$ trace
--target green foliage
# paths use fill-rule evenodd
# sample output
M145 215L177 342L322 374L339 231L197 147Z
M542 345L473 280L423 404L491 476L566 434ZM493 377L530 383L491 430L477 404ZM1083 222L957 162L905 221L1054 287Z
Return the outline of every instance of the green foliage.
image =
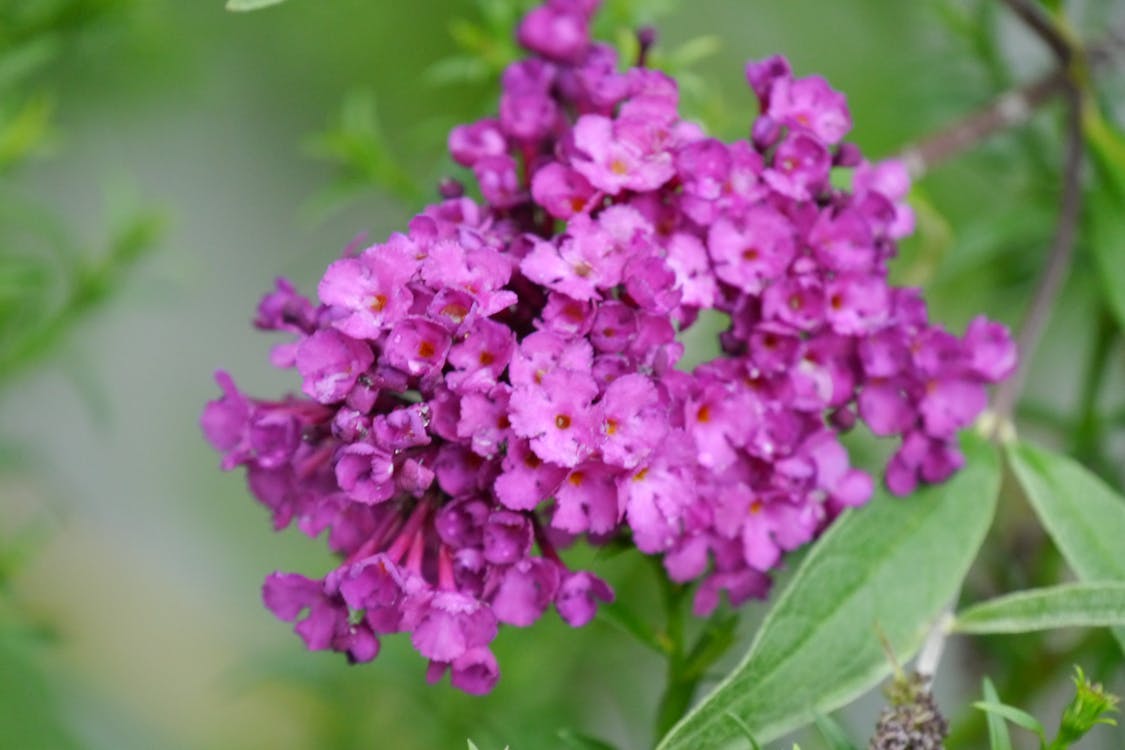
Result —
M6 594L10 582L14 579L16 574L22 570L40 548L48 536L46 528L41 524L34 524L27 528L22 528L13 533L7 532L0 536L0 598Z
M991 728L995 719L1009 721L1035 734L1039 740L1040 750L1066 750L1099 724L1116 726L1116 721L1107 714L1116 712L1120 699L1116 696L1107 692L1101 685L1089 681L1081 668L1076 666L1073 681L1075 685L1075 694L1064 710L1055 739L1048 744L1044 726L1036 717L1018 708L999 702L994 689L986 679L985 685L986 701L974 703L975 707L988 713ZM1002 733L992 733L993 741L992 750L1009 750L1011 744L1005 729Z
M954 632L975 634L994 633L1020 633L1066 627L1106 627L1125 626L1125 583L1105 583L1067 584L1018 592L973 605L957 615L951 627Z
M65 52L81 35L127 8L133 0L26 0L0 5L0 178L5 176L30 158L45 152L53 138L52 117L55 109L52 94L40 86L41 74Z
M828 750L858 750L845 731L837 722L830 717L819 713L815 719L815 724Z
M58 710L56 697L38 659L42 644L25 629L7 621L0 610L0 677L0 737L5 747L33 750L68 750L79 747Z
M1045 746L1046 742L1045 730L1040 721L1030 714L1020 709L997 702L986 701L974 703L975 708L985 711L988 715L1001 718L1034 733L1039 738L1041 747Z
M474 0L475 19L460 17L452 20L447 28L459 52L436 63L425 74L425 79L434 85L492 84L498 81L503 69L520 57L520 49L516 43L513 31L521 16L530 3L516 0Z
M1107 714L1117 712L1120 699L1116 696L1105 691L1101 684L1089 682L1080 666L1076 668L1076 673L1073 679L1075 686L1075 696L1064 710L1057 737L1048 750L1063 750L1079 740L1099 723L1115 727L1117 722Z
M534 4L531 0L474 0L475 18L456 18L449 23L449 32L458 49L458 53L437 62L426 71L424 79L432 85L443 86L477 85L495 87L504 69L524 54L515 40L514 30L524 12ZM702 35L687 40L672 49L658 41L647 60L648 66L676 75L685 104L685 115L700 119L716 130L724 130L725 110L721 95L692 72L692 68L718 52L723 44L717 35ZM595 33L599 38L613 40L622 65L634 65L640 51L636 33L638 29L671 12L678 4L678 0L608 0L596 19Z
M53 107L50 97L44 94L37 94L16 105L6 102L2 105L6 111L0 114L0 173L6 172L31 155L43 149L49 140L51 133L51 118Z
M632 638L658 655L663 656L667 654L669 645L666 640L661 639L659 635L651 625L645 622L633 611L622 602L618 601L598 608L597 619L611 626Z
M121 287L131 269L154 248L163 230L164 218L153 211L136 211L119 220L105 249L96 253L84 250L64 249L53 257L0 250L0 383L46 354L78 323L107 302ZM0 224L0 237L5 228Z
M285 0L227 0L226 7L227 11L243 12L256 10L280 4Z
M0 388L7 385L14 374L37 362L72 329L119 290L126 274L154 245L162 222L152 211L132 210L114 217L107 246L97 252L71 239L57 205L44 206L24 196L17 181L37 157L48 155L54 142L57 99L49 82L52 65L74 56L85 36L132 6L132 0L22 0L0 4ZM57 706L53 677L46 668L44 629L28 615L14 595L12 581L43 543L47 530L38 520L16 531L0 529L0 737L5 747L66 749L78 746L68 727L70 713ZM0 475L10 473L14 466L0 461Z
M1025 443L1017 443L1008 447L1008 455L1015 473L1039 519L1067 562L1081 580L1090 582L1105 581L1125 582L1125 557L1122 553L1122 541L1125 537L1125 500L1102 481L1074 460ZM1125 649L1125 628L1114 628L1114 634Z
M736 730L735 736L741 737L747 741L751 750L761 750L760 745L750 728L744 720L732 711L728 710L724 713L724 717L728 720L735 726Z
M53 96L38 77L89 30L129 9L133 0L32 0L0 7L0 194L2 198L0 214L0 383L48 352L71 329L118 290L128 270L154 247L163 221L153 212L139 209L117 219L106 249L97 252L74 244L53 208L44 208L22 197L13 184L15 170L46 151L52 137Z
M964 443L968 466L947 484L926 488L910 498L896 499L880 491L867 507L847 512L812 548L789 585L773 605L743 661L662 740L660 750L715 746L736 735L729 715L740 716L757 739L767 742L844 704L879 682L890 669L876 633L882 631L899 659L917 650L944 605L955 595L993 517L999 481L999 469L994 449L978 436L968 436Z
M336 118L325 131L310 138L306 144L307 153L330 164L337 173L331 183L314 198L313 214L320 217L337 210L364 192L373 189L379 189L411 206L420 202L423 195L422 188L402 165L380 122L374 97L369 91L353 91L346 97Z
M1086 142L1094 164L1096 180L1086 196L1084 234L1098 271L1098 277L1107 305L1113 312L1120 327L1125 328L1125 223L1121 220L1125 212L1125 136L1090 103L1084 112L1083 125Z
M616 750L613 746L606 742L572 730L566 729L558 731L558 737L565 747L571 750Z
M992 712L986 712L989 734L990 750L1012 750L1012 745L1007 726L1003 718ZM1000 700L992 681L986 676L983 680L983 695L985 704L999 704Z

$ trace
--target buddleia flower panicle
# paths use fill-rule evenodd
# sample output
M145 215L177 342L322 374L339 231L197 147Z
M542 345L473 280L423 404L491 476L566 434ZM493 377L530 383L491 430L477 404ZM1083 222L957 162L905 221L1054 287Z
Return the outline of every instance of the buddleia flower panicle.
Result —
M452 129L448 150L476 182L482 201L471 200L457 180L443 180L440 199L383 242L349 250L326 269L313 303L284 280L261 302L256 327L292 335L271 356L275 366L297 370L301 393L271 402L247 397L220 371L221 397L206 406L201 426L227 469L244 466L252 493L269 509L278 530L294 523L310 537L324 533L340 564L319 578L277 572L265 580L264 603L312 648L344 652L351 661L373 660L383 635L405 631L430 665L427 676L476 694L491 690L500 672L490 647L500 625L530 626L551 607L571 626L585 625L614 593L593 571L572 569L559 553L575 540L627 540L644 554L660 556L672 581L697 582L693 611L706 616L725 592L732 606L764 595L783 554L814 539L843 509L865 503L872 493L873 477L852 466L839 437L858 421L900 443L884 475L891 492L909 494L919 482L942 482L963 464L955 437L985 406L985 387L1012 372L1016 353L1005 328L978 317L961 338L930 322L919 290L888 286L886 267L913 226L906 171L899 162L870 163L845 138L852 124L845 98L820 77L796 77L781 56L748 64L745 75L761 109L744 140L725 144L679 116L677 81L642 65L624 68L613 48L590 37L597 0L549 0L524 17L516 36L530 55L506 68L497 115ZM678 338L707 309L729 316L720 356L689 371L677 368L684 350Z
M912 671L912 674L898 674L885 689L890 705L882 711L877 724L876 731L868 746L869 750L944 750L944 741L949 733L949 723L942 714L931 691L931 678Z

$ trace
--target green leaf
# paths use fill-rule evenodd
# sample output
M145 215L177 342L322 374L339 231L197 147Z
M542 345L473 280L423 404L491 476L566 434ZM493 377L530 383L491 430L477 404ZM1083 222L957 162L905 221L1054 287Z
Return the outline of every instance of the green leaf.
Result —
M990 750L1012 750L1011 739L1005 722L998 716L991 712L986 712L990 741ZM999 704L1000 700L995 688L990 679L986 677L983 680L983 693L986 703L993 704Z
M54 105L48 96L40 94L26 101L16 113L0 113L3 121L0 125L0 171L6 170L19 161L42 149L51 136L51 118Z
M0 684L0 734L4 747L19 748L56 748L66 750L79 747L69 729L67 713L59 708L54 684L42 670L35 642L18 630L0 622Z
M1095 169L1096 181L1086 197L1083 233L1096 265L1099 279L1106 301L1121 326L1125 327L1125 223L1121 220L1125 207L1125 135L1115 129L1091 104L1083 114L1083 130Z
M1039 738L1042 744L1046 744L1045 730L1042 725L1035 717L1020 709L997 702L975 702L973 706L991 715L995 715L1035 733Z
M354 90L345 97L338 115L325 131L317 134L305 143L305 151L313 157L329 162L336 168L337 174L332 185L318 196L316 214L336 208L362 191L373 188L381 189L408 204L417 203L425 193L400 160L402 150L394 146L388 139L381 122L374 97L366 90Z
M736 735L730 715L740 717L758 741L767 742L845 704L879 682L891 669L877 633L882 630L899 659L905 659L921 645L937 616L956 593L991 522L994 512L1000 474L994 448L977 435L965 437L966 467L946 484L925 488L910 498L893 498L881 490L867 507L849 511L815 544L768 615L743 661L661 741L660 750L719 746Z
M470 739L467 739L467 746L468 750L479 750L478 746Z
M251 11L279 4L285 0L228 0L226 4L226 10L231 11L240 12Z
M42 68L60 54L62 47L62 41L57 34L45 31L7 50L0 57L0 90L11 88Z
M1125 583L1105 583L1067 584L1018 592L973 605L957 615L952 625L953 632L973 634L996 633L1021 633L1067 627L1108 627L1125 626Z
M1101 480L1072 459L1026 444L1014 444L1008 447L1008 455L1015 473L1039 519L1069 565L1081 580L1093 582L1102 581L1125 582L1125 556L1122 552L1125 535L1125 500ZM1114 628L1114 635L1125 650L1125 628Z
M843 728L834 720L830 717L822 714L817 714L815 721L816 727L829 750L858 750L854 743L849 738Z
M566 747L576 750L616 750L613 746L601 740L567 729L563 729L558 731L557 735Z
M652 650L662 656L668 656L670 644L660 639L652 627L640 619L637 614L631 611L622 602L616 602L612 605L599 607L596 617L600 620L620 630L633 638L639 643Z
M749 742L751 750L761 750L760 746L749 727L739 716L728 710L724 716L734 723L738 729L741 736Z

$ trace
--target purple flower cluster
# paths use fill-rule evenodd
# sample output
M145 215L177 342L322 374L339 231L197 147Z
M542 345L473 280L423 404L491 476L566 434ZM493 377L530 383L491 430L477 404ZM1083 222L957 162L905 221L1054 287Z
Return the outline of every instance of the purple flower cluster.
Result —
M1004 327L978 317L961 339L930 323L920 293L887 285L887 264L913 224L902 165L869 163L844 138L852 123L845 99L820 77L796 78L780 56L747 66L747 78L761 105L748 140L722 144L679 116L676 81L642 65L621 71L613 48L591 41L589 27L598 0L549 0L524 18L517 38L533 54L505 71L498 117L457 127L448 139L452 157L474 174L484 204L462 197L457 184L386 242L348 251L323 274L316 306L283 280L260 306L256 326L297 336L274 351L274 364L298 370L303 395L278 401L249 400L220 372L221 398L207 405L201 425L227 467L245 466L250 487L281 529L294 520L310 536L323 532L343 561L320 580L275 572L263 586L266 606L295 627L310 649L341 650L354 662L373 659L382 634L405 631L430 664L429 677L477 694L492 689L499 669L489 646L500 624L530 626L552 605L569 625L583 626L614 593L597 575L568 568L557 551L581 535L594 542L627 538L643 553L661 556L672 581L697 581L695 613L709 613L724 590L732 605L764 595L782 554L814 539L843 508L863 504L872 493L872 477L853 467L838 437L861 419L876 435L901 437L885 480L898 495L946 478L962 464L955 437L985 407L985 387L1012 371L1016 353ZM675 367L684 350L676 337L708 309L729 315L720 357L686 372Z

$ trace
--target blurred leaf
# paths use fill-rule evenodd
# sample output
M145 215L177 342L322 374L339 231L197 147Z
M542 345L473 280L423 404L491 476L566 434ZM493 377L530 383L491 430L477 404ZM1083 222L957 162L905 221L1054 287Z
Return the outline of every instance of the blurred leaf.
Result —
M1067 627L1102 627L1125 626L1125 583L1106 583L1068 584L1013 593L970 606L956 616L952 625L953 632L973 634L996 633L1020 633Z
M56 34L45 33L4 51L0 59L0 91L13 86L35 73L59 54L62 45Z
M1042 744L1046 744L1045 732L1043 726L1035 717L1020 709L997 702L975 702L974 707L991 714L1002 718L1035 733L1039 738Z
M908 498L893 498L880 489L868 506L847 511L812 548L786 590L774 604L743 661L660 742L661 750L717 746L734 736L728 713L743 717L755 737L766 742L815 719L816 714L835 710L879 682L891 669L876 633L881 630L899 658L905 659L922 644L935 618L957 591L993 518L999 481L999 468L994 448L977 435L966 435L962 443L967 457L966 467L945 484L928 487Z
M595 18L595 35L601 38L610 38L614 29L625 28L634 31L644 25L649 25L669 14L681 4L681 0L608 0L604 4L599 16Z
M1110 581L1125 582L1125 556L1122 552L1125 535L1125 500L1101 480L1072 459L1023 443L1017 443L1008 447L1008 456L1015 473L1039 519L1064 558L1080 579L1087 581ZM1125 628L1115 628L1113 632L1125 650Z
M51 270L39 259L0 256L0 321L4 318L3 311L6 305L16 302L22 302L30 298L42 295L48 284Z
M475 743L470 739L469 740L468 738L467 743L468 750L479 750L479 749Z
M565 747L575 750L615 750L614 746L608 743L592 737L566 729L561 729L557 734L558 738L562 741Z
M354 91L348 94L335 121L328 129L309 140L305 147L309 154L335 165L338 173L332 184L315 199L319 212L330 212L365 190L380 189L409 204L417 203L424 192L400 163L380 124L374 97L367 91Z
M1002 718L991 712L986 712L990 741L990 750L1012 750L1011 740L1006 724ZM983 693L986 704L999 704L1000 700L993 683L986 676L983 680Z
M11 626L0 623L0 726L0 735L4 748L66 750L79 747L64 723L49 684L36 663L35 655L37 645Z
M514 30L520 17L531 4L517 0L476 0L473 4L478 18L474 20L462 17L451 20L448 25L449 34L462 53L436 63L424 76L434 84L443 85L465 82L491 84L498 80L503 70L520 57L520 49L515 40Z
M110 428L114 414L113 409L113 398L105 381L101 378L91 377L90 372L96 372L95 364L89 352L75 346L58 365L61 373L71 385L86 411L93 425L106 431Z
M827 747L831 750L857 750L856 746L850 739L842 727L829 716L822 714L816 714L815 724Z
M665 56L655 56L654 64L672 74L679 74L693 65L717 54L722 49L722 41L720 37L713 35L703 35L692 38L671 51Z
M930 283L954 243L954 232L951 224L929 197L920 185L915 185L910 192L909 201L916 218L916 231L909 237L900 261L893 272L895 283L905 286L922 286Z
M15 115L3 119L7 120L0 127L0 173L43 147L50 135L50 123L53 106L47 95L38 95L25 102Z
M433 86L441 86L487 82L492 71L485 61L469 55L458 55L443 59L428 68L423 74L424 80Z
M34 556L43 546L48 536L48 531L44 522L29 524L29 528L24 528L9 536L0 537L0 590L3 590L14 577Z
M135 211L123 220L117 220L107 249L94 259L83 255L65 259L68 285L61 293L61 301L45 300L48 290L44 289L38 297L26 298L14 312L4 304L4 295L0 292L0 380L10 376L46 354L79 322L101 305L121 286L127 274L138 261L154 248L164 226L164 216L152 211ZM42 309L42 313L29 320L16 317L25 308L37 305ZM6 286L4 278L7 272L0 268L0 289ZM21 263L16 262L12 273L18 276ZM4 268L11 264L5 259Z
M1125 329L1125 223L1122 219L1125 214L1125 137L1090 104L1084 112L1083 120L1084 132L1098 179L1086 197L1086 236L1096 264L1104 295L1120 326Z
M596 616L600 620L614 627L632 637L639 643L663 656L668 653L667 645L657 638L657 634L651 626L641 620L636 613L628 609L623 602L618 601L607 606L599 607Z
M279 4L285 0L228 0L225 8L229 11L243 12L256 10L267 7Z

